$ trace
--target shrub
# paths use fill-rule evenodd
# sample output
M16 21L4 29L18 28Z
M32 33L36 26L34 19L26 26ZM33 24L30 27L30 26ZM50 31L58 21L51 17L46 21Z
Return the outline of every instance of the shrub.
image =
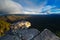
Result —
M0 36L6 35L4 33L8 31L9 31L10 27L10 23L7 22L3 20L0 20Z

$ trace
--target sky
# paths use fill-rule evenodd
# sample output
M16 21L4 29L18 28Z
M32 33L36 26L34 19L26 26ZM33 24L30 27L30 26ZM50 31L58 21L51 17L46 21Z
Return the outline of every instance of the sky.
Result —
M36 14L43 13L41 14L46 14L46 11L48 13L52 13L50 14L55 13L60 13L60 0L13 0L15 1L22 5L25 11L30 11L25 13L29 14L27 13L32 14L30 13Z
M57 14L59 14L60 12L60 0L5 0L1 1L1 0L0 1L1 10L8 11L6 12L10 14L14 13L12 14L16 13L15 14L19 13L28 14L54 14L52 13ZM1 5L6 5L4 7ZM6 7L7 10L5 10ZM4 1L4 2L3 3L3 1ZM7 4L8 4L8 5L7 6ZM12 7L12 5L13 5L13 6ZM10 7L9 8L9 6L10 6ZM11 10L12 10L12 11L11 12Z

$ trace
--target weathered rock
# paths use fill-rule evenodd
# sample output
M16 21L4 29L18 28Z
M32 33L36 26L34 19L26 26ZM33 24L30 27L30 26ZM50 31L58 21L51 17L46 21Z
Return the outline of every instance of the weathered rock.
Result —
M51 30L46 29L40 33L38 30L34 29L27 29L23 30L18 30L16 34L12 33L13 34L8 34L5 36L1 38L0 39L3 40L60 40L60 38L55 35L55 34L50 31Z
M47 29L46 29L40 33L40 40L60 40L60 38L58 37L53 33L49 30Z
M12 33L13 34L8 34L0 39L3 40L31 40L37 35L40 33L38 30L34 29L27 29L23 30L18 30L16 34Z

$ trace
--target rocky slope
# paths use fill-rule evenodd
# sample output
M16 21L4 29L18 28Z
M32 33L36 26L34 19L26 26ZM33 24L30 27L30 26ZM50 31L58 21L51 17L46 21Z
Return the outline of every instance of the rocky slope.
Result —
M31 30L32 29L22 30L20 33L22 33L23 36L22 37L20 37L20 34L18 35L18 34L15 35L15 34L14 35L11 35L9 34L1 38L1 40L60 40L60 38L50 31L50 30L47 29L44 29L44 31L42 31L40 34L39 31L37 31L36 29L33 29ZM18 33L19 33L19 32Z
M33 39L36 40L60 40L60 38L54 34L54 33L47 29L43 29L45 30L43 31L35 38Z

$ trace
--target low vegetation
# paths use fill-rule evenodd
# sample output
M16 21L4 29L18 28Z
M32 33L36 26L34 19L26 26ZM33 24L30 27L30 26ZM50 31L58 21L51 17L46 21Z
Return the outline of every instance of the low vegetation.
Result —
M8 31L10 29L9 26L10 28L10 23L7 22L3 20L0 20L0 36L6 35L4 33Z

